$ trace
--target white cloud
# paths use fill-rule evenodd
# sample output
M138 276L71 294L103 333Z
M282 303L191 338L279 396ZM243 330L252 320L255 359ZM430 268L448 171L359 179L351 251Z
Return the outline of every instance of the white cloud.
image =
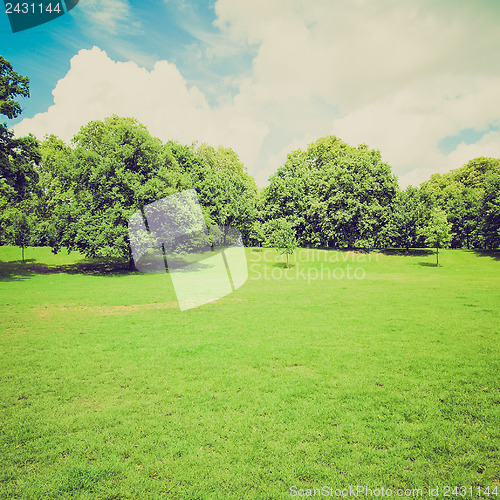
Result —
M498 116L498 106L492 107L491 103L499 103L498 90L500 86L500 77L478 78L459 78L447 77L408 85L402 90L386 98L360 108L341 118L333 120L333 132L348 142L355 144L363 142L382 151L384 160L393 166L395 173L400 176L401 184L420 183L433 173L445 172L453 168L457 168L476 156L487 155L500 156L500 143L491 139L498 136L494 133L486 134L480 141L472 145L463 144L450 154L444 155L439 148L439 141L446 136L458 135L460 131L469 128L483 130L496 121Z
M246 164L253 164L267 130L267 126L230 107L211 108L207 103L203 94L194 86L188 86L176 66L166 61L158 61L151 72L132 63L113 62L104 51L96 47L90 50L81 50L71 61L71 68L64 78L59 81L53 92L54 104L45 112L24 120L15 127L16 135L23 135L31 132L41 138L47 133L54 133L68 142L82 125L91 120L102 119L113 114L134 117L146 125L151 133L165 141L171 138L187 144L196 140L205 141L211 144L231 146Z
M500 68L490 47L500 45L500 31L495 28L500 20L500 10L492 3L485 2L483 9L444 2L439 5L429 1L414 3L391 0L345 2L330 0L303 1L299 0L257 0L251 3L241 0L219 0L216 6L218 25L226 35L239 42L260 43L260 49L253 63L253 75L242 82L236 101L269 123L288 131L289 147L313 131L317 136L332 133L353 144L365 143L380 150L405 185L408 179L418 184L432 173L459 167L485 148L491 155L500 156L500 143L480 141L475 147L462 145L452 154L444 156L438 149L440 140L465 128L484 129L497 118L500 107ZM283 145L277 142L276 152L270 156L273 164L283 155Z
M451 154L443 155L438 148L440 140L468 127L483 131L498 118L500 78L500 68L494 48L500 45L500 9L487 0L479 7L475 4L425 0L418 2L355 0L348 2L337 0L218 0L215 6L219 35L200 33L200 53L213 60L228 58L236 47L258 46L250 71L242 75L225 76L237 90L234 96L220 95L212 107L198 87L188 84L175 65L166 61L157 61L149 72L133 63L116 63L98 48L80 51L71 61L71 69L54 90L54 104L47 112L22 121L16 128L16 133L55 133L68 140L88 120L103 118L113 113L135 117L162 139L172 138L184 142L196 140L233 147L262 185L296 145L305 145L318 137L332 133L353 144L365 143L380 150L403 184L418 184L431 174L457 168L475 156L500 156L499 132L490 132L474 145L461 144ZM111 0L105 12L98 14L95 0L88 0L88 10L110 32L119 30L117 20L132 19L126 0ZM205 88L224 88L211 81ZM116 1L118 15L111 16Z
M78 12L83 14L86 18L88 22L87 26L90 26L94 32L102 34L103 31L111 35L117 35L121 31L126 29L129 33L138 29L140 24L132 16L130 5L128 0L84 0L79 3L79 8Z

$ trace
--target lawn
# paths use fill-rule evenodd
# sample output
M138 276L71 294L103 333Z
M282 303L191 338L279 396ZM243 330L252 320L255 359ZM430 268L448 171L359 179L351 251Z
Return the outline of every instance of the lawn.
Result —
M239 290L216 302L180 312L169 275L133 273L108 263L103 266L74 254L53 256L48 248L27 248L25 263L20 262L20 248L0 247L1 421L0 498L47 499L277 499L327 486L336 489L362 485L374 488L408 489L438 487L440 499L446 486L473 486L473 497L499 498L485 493L500 490L500 306L500 254L457 250L440 250L440 268L435 268L435 254L426 251L361 254L299 249L291 258L291 268L286 270L273 250L248 249L249 279Z

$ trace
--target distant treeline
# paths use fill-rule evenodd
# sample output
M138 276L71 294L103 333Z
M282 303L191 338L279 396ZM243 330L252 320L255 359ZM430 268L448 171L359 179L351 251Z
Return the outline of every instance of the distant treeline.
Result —
M269 185L260 191L235 152L230 149L202 144L184 145L171 141L164 143L150 135L146 128L134 119L113 116L103 121L92 121L83 127L69 146L55 136L48 136L41 144L33 137L15 139L5 125L0 130L0 244L49 245L56 251L63 247L80 251L90 257L130 258L127 224L129 217L138 209L162 197L190 188L196 188L207 225L234 226L240 230L247 245L260 245L266 242L276 220L285 220L293 229L299 246L367 249L392 247L407 248L427 246L426 228L437 210L443 212L448 224L451 247L496 249L500 244L500 159L476 158L460 168L444 175L437 174L417 188L411 186L401 191L390 167L382 161L380 152L363 145L353 148L335 136L322 137L305 149L291 152L282 166L271 176Z
M396 247L409 248L426 246L426 227L437 212L443 211L448 223L451 248L480 248L497 249L500 244L500 159L482 157L471 160L464 166L443 175L437 173L419 187L410 186L401 191L389 165L381 161L381 153L364 145L351 147L334 135L317 140L304 151L298 150L289 154L287 160L270 179L270 185L260 193L260 220L283 217L291 221L295 227L299 244L340 248L377 248Z
M78 250L89 257L131 258L127 221L131 215L149 203L185 189L196 188L207 226L236 226L247 245L270 245L290 252L297 243L302 246L363 249L401 247L443 246L497 249L500 244L500 159L480 157L445 175L436 174L418 188L400 189L389 165L381 161L381 153L364 145L353 147L334 136L320 138L306 149L291 152L284 164L271 176L269 186L260 191L235 152L230 149L202 144L183 145L173 141L164 143L150 135L145 126L133 119L113 116L103 121L93 121L82 127L69 146L52 134L40 143L34 136L16 138L6 124L0 124L0 244L15 244L23 249L29 245L49 245L56 253L59 249ZM10 62L0 56L0 114L12 120L23 112L16 99L29 97L29 78L15 72Z

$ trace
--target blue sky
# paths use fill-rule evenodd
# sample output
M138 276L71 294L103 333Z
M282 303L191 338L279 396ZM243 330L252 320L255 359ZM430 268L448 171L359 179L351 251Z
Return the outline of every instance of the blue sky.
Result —
M335 134L351 144L365 143L380 150L403 185L418 184L434 173L457 168L478 155L500 157L500 63L497 55L500 48L500 3L496 0L481 0L474 2L383 0L252 0L191 1L187 0L81 0L72 11L48 23L13 35L5 13L0 16L0 54L12 63L16 71L30 77L31 98L23 101L24 115L9 122L17 134L33 133L42 139L45 133L54 133L67 141L89 120L116 114L136 117L162 140L173 139L186 143L196 140L234 148L262 187L286 157L287 152L306 145L322 135Z
M198 56L200 48L210 42L210 36L217 36L218 31L212 24L215 19L214 2L192 2L151 0L110 3L128 5L127 11L107 7L111 15L116 11L116 18L99 20L99 7L88 8L89 0L80 0L76 10L38 27L13 34L6 15L1 16L0 28L2 55L14 64L16 72L30 76L31 99L23 101L24 115L9 123L13 125L25 117L46 110L53 102L52 91L58 80L64 77L70 68L70 59L81 49L90 49L96 45L104 49L114 61L132 61L150 70L158 59L172 61L190 82L203 88L212 100L217 97L212 87L221 76L230 75L234 72L250 71L252 58L249 50L243 50L229 58L206 60ZM218 92L235 92L230 87Z

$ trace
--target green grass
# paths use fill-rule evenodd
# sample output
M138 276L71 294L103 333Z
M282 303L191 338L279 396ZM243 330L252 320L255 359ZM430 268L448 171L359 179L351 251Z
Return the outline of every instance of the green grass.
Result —
M289 499L291 486L304 489L361 485L371 487L500 486L499 426L500 254L454 250L440 251L440 268L433 267L435 255L424 250L408 256L297 250L287 271L272 250L248 250L249 280L238 291L216 302L180 313L169 276L133 273L112 266L103 268L74 254L53 256L48 249L28 248L24 265L18 248L1 247L0 256L1 421L0 498L47 499L57 498L102 499ZM347 279L349 271L364 279Z

